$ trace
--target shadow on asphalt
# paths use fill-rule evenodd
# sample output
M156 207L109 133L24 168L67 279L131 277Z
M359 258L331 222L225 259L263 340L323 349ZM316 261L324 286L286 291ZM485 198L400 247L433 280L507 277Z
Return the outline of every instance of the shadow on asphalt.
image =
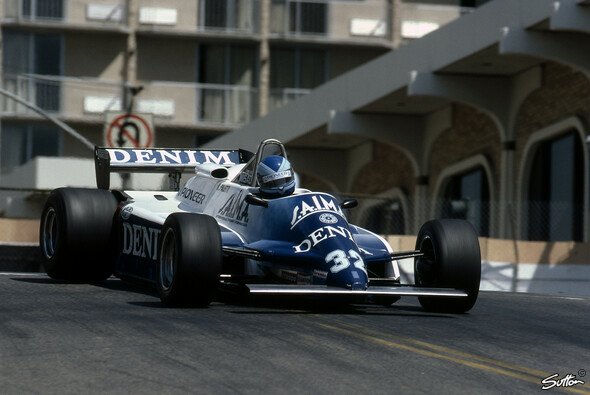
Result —
M397 316L427 318L456 318L451 314L435 314L424 311L422 308L415 306L381 306L368 304L360 305L348 305L340 303L325 303L302 301L274 302L266 302L254 301L254 302L239 304L247 309L242 310L232 310L231 313L235 314L258 315L298 315L302 314L317 315L355 315L378 316Z
M333 314L342 315L398 316L424 318L455 318L454 314L436 314L424 311L420 306L396 305L387 306L376 304L361 304L339 300L322 300L312 297L275 296L271 297L265 297L261 296L253 297L243 293L235 293L219 292L209 309L215 309L216 305L224 305L230 308L229 312L233 314L256 315L296 315L311 314L329 315ZM139 294L158 298L157 291L148 285L141 283L125 281L112 277L104 281L88 284L90 285L118 292L133 294ZM60 285L83 284L55 280L47 277L39 278L14 277L10 280L34 284ZM157 309L168 309L158 300L152 301L131 301L126 303L137 307ZM200 309L190 306L181 306L174 309Z

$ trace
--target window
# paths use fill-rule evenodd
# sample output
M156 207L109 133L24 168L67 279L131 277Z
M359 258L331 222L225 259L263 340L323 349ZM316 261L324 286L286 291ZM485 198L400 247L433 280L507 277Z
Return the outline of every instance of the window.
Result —
M291 2L289 12L289 25L291 33L322 34L327 32L327 4L318 2L301 2Z
M231 123L241 123L246 122L254 111L255 100L252 96L252 88L256 81L255 72L255 51L249 47L222 45L204 45L199 48L199 83L204 84L200 88L200 103L198 112L200 120L212 122Z
M323 50L276 48L271 51L270 77L271 97L271 108L275 108L279 107L287 102L307 93L323 83L327 80L327 53Z
M47 111L60 111L60 82L56 79L45 76L61 76L62 61L62 36L55 34L35 34L5 31L4 36L3 64L5 89Z
M302 1L280 0L273 0L271 4L271 31L274 33L304 34L323 35L327 33L327 25L328 3L320 1Z
M64 9L63 0L22 0L22 13L23 17L34 19L48 19L61 20L64 16Z
M553 139L544 141L540 143L534 153L529 177L527 209L528 218L527 225L527 239L552 241L567 240L581 241L583 236L583 200L584 170L582 144L576 132L572 131Z
M206 0L201 3L201 24L206 28L253 31L253 7L255 2L248 0Z
M55 127L44 125L30 125L3 123L0 135L0 153L1 173L5 173L9 172L15 167L23 164L37 156L58 156L60 153L60 131Z
M489 188L485 170L481 167L451 177L446 187L444 192L441 213L441 218L454 218L467 220L473 224L480 236L489 236Z

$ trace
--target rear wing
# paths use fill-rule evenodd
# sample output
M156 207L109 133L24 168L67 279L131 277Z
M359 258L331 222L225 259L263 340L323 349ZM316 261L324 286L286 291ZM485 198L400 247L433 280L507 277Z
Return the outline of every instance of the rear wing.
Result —
M95 147L95 169L98 189L110 189L110 173L114 172L125 173L131 172L152 173L168 173L172 181L179 180L181 172L193 171L196 165L209 163L229 167L245 162L250 159L253 154L244 150L201 150L166 148L145 149L125 148L105 148Z

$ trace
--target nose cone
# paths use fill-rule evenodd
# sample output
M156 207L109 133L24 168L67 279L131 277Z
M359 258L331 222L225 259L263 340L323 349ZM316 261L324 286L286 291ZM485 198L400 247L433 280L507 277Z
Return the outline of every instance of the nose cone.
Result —
M327 279L327 285L350 289L353 290L366 290L368 286L368 279L367 275L364 271L359 269L354 268L349 270L343 270L337 273L329 273Z

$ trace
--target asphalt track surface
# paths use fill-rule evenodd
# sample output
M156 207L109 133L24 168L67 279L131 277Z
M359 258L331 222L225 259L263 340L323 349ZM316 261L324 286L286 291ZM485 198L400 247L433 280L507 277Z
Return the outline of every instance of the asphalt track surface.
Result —
M390 308L360 305L322 308L316 303L256 301L245 304L214 303L207 309L164 309L153 292L112 279L100 284L63 284L38 274L3 274L0 278L0 393L90 393L309 394L321 393L366 394L420 393L429 394L590 393L590 379L584 376L590 369L590 298L583 298L483 292L471 313L459 315L426 313L413 298L404 298ZM542 391L542 380L556 373L562 378L570 373L586 383Z

